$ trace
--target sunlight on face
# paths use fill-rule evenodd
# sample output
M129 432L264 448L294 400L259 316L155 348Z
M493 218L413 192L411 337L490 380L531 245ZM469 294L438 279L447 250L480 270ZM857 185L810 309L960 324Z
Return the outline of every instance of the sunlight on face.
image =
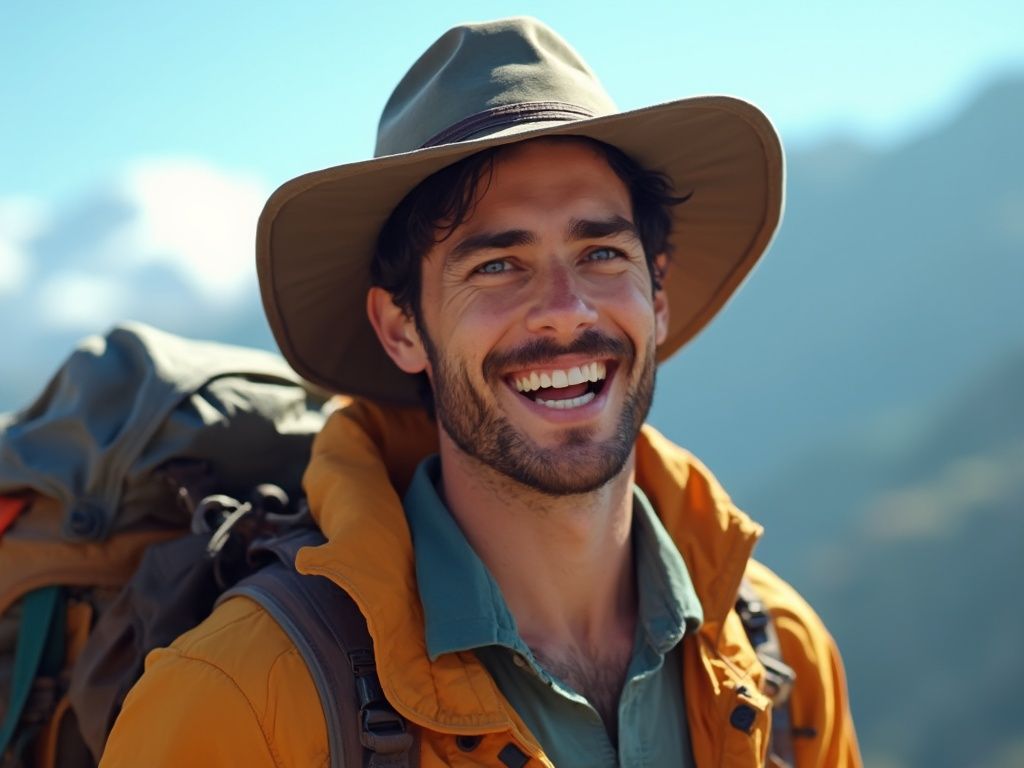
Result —
M551 494L583 493L597 488L619 474L628 459L653 397L657 320L648 267L633 222L628 190L597 151L584 143L546 140L520 145L498 156L491 179L468 220L426 255L423 274L424 338L438 419L459 450L527 486Z

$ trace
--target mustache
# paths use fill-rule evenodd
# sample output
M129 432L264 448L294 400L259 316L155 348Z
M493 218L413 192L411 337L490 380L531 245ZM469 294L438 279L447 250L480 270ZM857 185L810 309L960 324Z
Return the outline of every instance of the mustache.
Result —
M507 370L534 367L539 367L552 358L563 355L588 355L596 358L609 357L632 360L635 355L633 345L625 340L612 337L593 329L585 331L567 345L558 344L549 339L535 339L513 349L505 351L493 351L486 356L482 365L483 373L486 378L492 378Z

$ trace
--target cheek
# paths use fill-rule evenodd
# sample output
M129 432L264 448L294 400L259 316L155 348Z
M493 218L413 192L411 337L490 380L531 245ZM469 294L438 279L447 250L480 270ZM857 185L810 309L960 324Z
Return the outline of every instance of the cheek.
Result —
M620 280L610 280L596 285L591 294L596 306L609 312L615 319L617 323L627 328L635 328L648 325L654 327L656 314L652 288L649 281L640 276L633 276Z
M609 292L603 305L607 310L607 315L615 325L631 337L640 349L650 342L656 345L660 343L659 338L664 335L662 327L649 283L643 280L626 281L614 291Z
M435 327L439 329L438 337L435 341L442 353L448 351L466 359L481 359L492 349L496 347L515 324L523 305L515 290L478 291L468 290L447 297L435 315L437 319Z
M449 319L449 325L456 326L471 323L488 326L513 321L517 313L526 303L529 292L529 285L527 281L508 280L502 283L485 286L465 284L457 286L445 286L438 293L439 313Z

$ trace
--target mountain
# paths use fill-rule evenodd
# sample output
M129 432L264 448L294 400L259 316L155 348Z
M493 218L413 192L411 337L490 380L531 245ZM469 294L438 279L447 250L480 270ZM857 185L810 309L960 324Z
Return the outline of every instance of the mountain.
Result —
M1024 123L1024 77L1007 78L982 93L951 122L884 152L839 141L790 154L786 217L777 239L755 274L712 326L660 370L653 420L674 439L690 447L716 471L741 504L795 451L826 436L841 436L872 421L957 389L973 372L1024 344L1024 303L1019 298L1024 279L1024 152L1019 152L1019 126Z
M1024 346L950 400L921 408L899 443L878 441L869 432L849 443L821 449L779 474L776 486L757 495L759 502L784 514L787 526L777 534L773 552L784 574L801 585L801 592L817 607L843 651L860 741L869 765L947 767L1021 765L1024 746L1020 724L1019 687L1024 678L1024 656L1020 653L1024 614L1020 609L1019 572L1024 555ZM798 482L805 484L799 494L786 493Z

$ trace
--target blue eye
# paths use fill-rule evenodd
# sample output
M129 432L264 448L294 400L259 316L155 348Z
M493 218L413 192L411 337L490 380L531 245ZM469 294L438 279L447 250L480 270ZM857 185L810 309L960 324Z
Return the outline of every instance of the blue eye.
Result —
M493 260L485 263L477 268L475 271L481 274L499 274L508 271L510 267L509 263L504 260Z
M598 248L588 253L586 258L590 261L609 261L617 259L623 256L622 252L616 249L610 248Z

